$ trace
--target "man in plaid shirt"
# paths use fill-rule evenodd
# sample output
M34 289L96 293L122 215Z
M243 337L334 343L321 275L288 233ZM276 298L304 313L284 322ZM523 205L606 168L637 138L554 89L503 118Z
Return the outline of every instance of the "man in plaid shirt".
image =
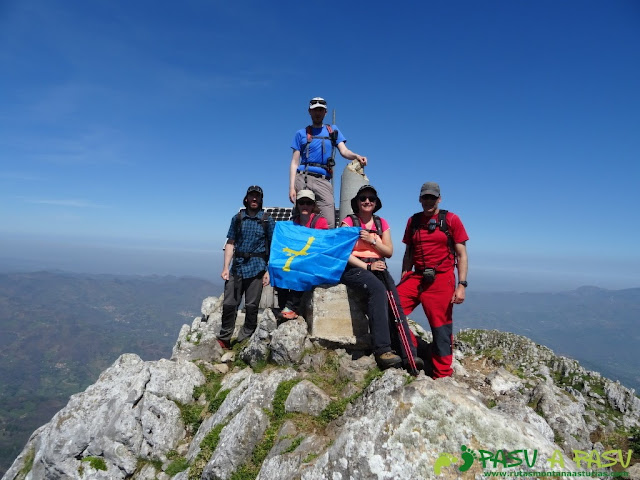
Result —
M243 202L246 208L232 218L224 251L224 264L221 276L225 281L221 331L217 337L220 345L226 349L230 347L231 337L234 331L238 307L244 294L246 311L244 327L238 334L237 341L240 342L251 336L257 327L257 320L259 304L263 286L269 285L269 276L267 266L270 245L275 225L274 219L262 210L263 192L260 186L249 186Z

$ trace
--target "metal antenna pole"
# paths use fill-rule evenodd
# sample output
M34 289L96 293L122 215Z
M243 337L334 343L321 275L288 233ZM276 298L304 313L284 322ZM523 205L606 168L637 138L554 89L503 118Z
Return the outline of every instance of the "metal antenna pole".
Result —
M335 144L332 148L331 158L333 158L335 163L336 159L336 147ZM337 110L333 109L332 114L332 125L335 125L336 121L336 111ZM333 190L334 184L334 175L332 175L330 182L331 182L332 188ZM335 200L335 190L333 193ZM335 171L335 165L334 168L334 173Z

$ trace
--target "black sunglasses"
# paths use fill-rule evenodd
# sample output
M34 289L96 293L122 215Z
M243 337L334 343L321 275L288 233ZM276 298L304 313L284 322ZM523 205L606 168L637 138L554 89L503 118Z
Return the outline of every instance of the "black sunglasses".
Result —
M326 103L327 104L325 100L315 100L311 101L309 106L311 107L315 105L322 105L326 107Z
M312 200L298 200L297 203L299 205L313 205L315 202Z
M371 202L376 202L377 200L377 196L373 195L360 195L357 199L361 202L368 200Z

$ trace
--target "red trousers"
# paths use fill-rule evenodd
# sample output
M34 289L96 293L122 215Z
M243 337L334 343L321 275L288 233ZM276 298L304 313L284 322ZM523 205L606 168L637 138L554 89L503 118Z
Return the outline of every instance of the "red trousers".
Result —
M422 280L422 275L412 272L405 275L397 286L398 293L402 308L407 316L421 303L430 325L433 336L432 354L433 372L433 378L452 376L453 342L452 314L453 306L451 302L455 289L455 276L453 268L449 272L437 274L433 283L427 285Z

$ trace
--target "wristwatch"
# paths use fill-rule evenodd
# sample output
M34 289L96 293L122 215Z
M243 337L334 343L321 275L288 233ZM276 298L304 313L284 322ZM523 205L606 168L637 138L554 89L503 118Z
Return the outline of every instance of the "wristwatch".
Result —
M466 281L459 281L458 284L464 286L466 288L468 286L468 282Z

